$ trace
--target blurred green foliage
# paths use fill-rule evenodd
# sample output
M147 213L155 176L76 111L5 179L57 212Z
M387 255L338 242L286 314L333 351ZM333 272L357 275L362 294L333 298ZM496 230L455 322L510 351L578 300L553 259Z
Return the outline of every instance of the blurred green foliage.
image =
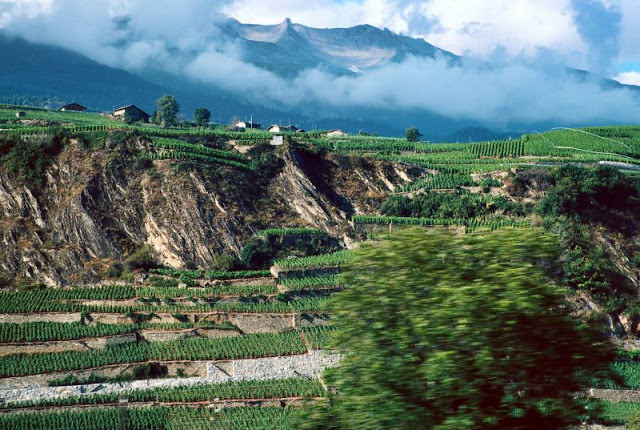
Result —
M551 284L545 273L556 265L559 247L552 237L537 230L524 231L507 229L480 235L457 235L441 230L407 229L382 242L364 243L344 269L345 291L335 295L332 308L338 327L334 335L333 346L346 355L340 366L326 375L333 390L329 406L315 410L306 426L311 428L394 429L424 428L441 429L524 429L561 428L579 422L583 409L574 396L595 372L604 372L614 355L604 335L572 319L560 290Z

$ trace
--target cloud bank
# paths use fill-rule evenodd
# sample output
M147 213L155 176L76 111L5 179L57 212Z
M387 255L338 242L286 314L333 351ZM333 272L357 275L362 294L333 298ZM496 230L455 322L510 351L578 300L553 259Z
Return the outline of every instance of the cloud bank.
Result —
M35 42L56 44L84 54L102 63L136 72L159 70L252 97L258 103L302 109L310 105L325 105L340 108L372 108L425 110L449 117L505 127L513 123L554 122L561 124L607 121L635 122L640 115L638 95L629 89L603 90L597 80L582 80L565 69L567 62L590 64L602 72L609 67L613 58L626 49L622 44L625 25L624 1L586 0L495 0L490 8L484 1L451 2L447 0L413 1L372 0L331 2L310 0L302 8L297 0L278 0L277 5L291 8L302 22L313 17L317 22L340 26L352 25L354 20L392 28L407 34L422 32L438 47L440 40L457 47L456 52L478 54L488 61L465 61L462 65L452 66L443 59L409 58L399 64L390 64L358 75L336 76L320 69L308 69L294 79L287 79L245 61L242 48L224 32L225 13L237 17L268 16L283 12L271 3L248 0L226 1L188 0L177 2L165 0L96 0L89 2L74 0L0 0L0 28ZM621 75L621 79L632 79L634 75Z

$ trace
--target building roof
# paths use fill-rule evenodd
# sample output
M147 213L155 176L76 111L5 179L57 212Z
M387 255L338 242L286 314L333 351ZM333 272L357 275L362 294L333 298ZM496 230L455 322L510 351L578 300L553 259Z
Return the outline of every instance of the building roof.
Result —
M70 110L85 111L87 108L79 104L74 102L74 103L67 104L59 108L59 110Z
M150 115L143 111L143 110L132 104L129 104L115 109L114 112L114 113L118 111L131 109L135 109L139 111L142 115L143 114L147 116L151 116Z

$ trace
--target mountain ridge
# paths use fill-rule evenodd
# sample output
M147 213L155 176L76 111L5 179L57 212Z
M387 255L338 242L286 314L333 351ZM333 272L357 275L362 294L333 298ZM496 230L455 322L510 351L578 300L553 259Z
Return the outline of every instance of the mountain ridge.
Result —
M463 72L466 65L462 58L420 39L415 39L365 24L348 28L318 29L294 23L289 19L273 25L243 24L231 18L219 24L220 37L216 61L234 61L241 65L217 71L218 80L208 81L206 65L197 73L164 69L160 63L152 61L145 67L129 71L107 66L75 52L50 45L35 44L0 31L0 45L8 55L0 71L0 102L55 107L71 101L77 101L96 111L108 111L117 105L133 103L152 113L161 94L174 94L178 99L184 119L189 119L197 107L204 106L212 111L212 120L227 123L252 116L263 124L289 122L303 128L341 128L350 133L364 132L399 137L407 127L417 126L428 140L455 141L468 138L464 130L484 128L492 131L481 135L497 139L536 129L547 129L556 125L581 126L594 120L569 122L542 120L507 121L496 114L494 119L481 114L478 119L417 103L402 105L402 98L389 95L395 101L388 105L367 103L367 98L351 103L340 99L361 76L374 76L367 85L372 86L387 66L400 67L408 60L425 58L443 61L458 72ZM590 82L602 92L631 88L640 94L640 87L627 86L605 78L599 80L587 72L569 69L568 77L578 83ZM318 99L313 93L322 94L322 88L310 89L312 85L332 85L332 80L342 79L343 89L332 99L323 95ZM167 49L175 53L178 62L196 61L201 53L169 45ZM132 33L127 19L117 22L126 35ZM387 91L393 91L393 74L381 76L390 86ZM288 101L279 91L293 92L296 100ZM121 49L137 40L117 39ZM616 123L615 119L603 112L601 122ZM451 103L462 105L469 101L452 96ZM432 78L427 71L417 71L416 76L423 72L425 83ZM225 50L232 49L239 58L229 58ZM245 67L254 69L258 73L245 75ZM509 112L508 105L496 112ZM247 79L246 91L241 79ZM318 83L307 81L319 77ZM449 73L446 66L441 73ZM367 91L365 86L356 91Z

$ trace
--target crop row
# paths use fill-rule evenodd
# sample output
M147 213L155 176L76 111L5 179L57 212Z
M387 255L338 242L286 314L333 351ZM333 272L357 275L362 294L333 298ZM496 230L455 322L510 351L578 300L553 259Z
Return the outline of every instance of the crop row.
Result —
M239 312L285 313L286 312L301 312L322 311L326 310L326 305L327 299L324 297L308 297L295 300L287 301L274 300L254 302L250 301L224 302L216 304L215 309L220 311Z
M474 186L478 184L467 174L438 174L426 178L417 180L395 190L397 192L403 192L414 191L422 189L426 190L441 189L453 189L465 186Z
M204 298L213 297L221 295L241 295L264 294L271 294L277 292L277 288L274 284L256 285L221 285L212 287L196 288L164 287L137 287L136 292L138 297L156 297L161 296L164 298L173 298L184 297L193 298L197 297Z
M69 323L47 322L30 322L26 323L4 323L0 324L0 343L13 342L21 342L44 341L64 340L116 335L128 333L135 331L138 326L131 324L104 324L98 323L94 325L87 325L80 322Z
M259 231L256 235L262 237L270 237L275 236L279 237L290 236L310 236L325 235L326 233L322 230L314 228L273 228Z
M251 169L251 167L245 163L230 159L220 157L185 151L170 151L164 151L161 153L149 153L140 157L153 160L179 159L180 160L194 160L219 164L222 164L243 169Z
M195 144L172 139L160 138L153 139L153 148L161 149L174 150L186 152L190 152L217 157L235 160L241 162L247 162L247 158L243 155L239 153L231 151L226 151L208 147L201 144Z
M346 250L342 250L333 253L316 255L312 256L295 258L283 259L276 260L274 264L277 268L290 270L295 269L306 269L338 266L347 262L351 257L353 251Z
M524 155L524 143L519 139L517 140L512 140L489 142L475 143L468 146L470 152L476 156L481 157L519 157Z
M0 430L79 430L119 430L124 428L130 430L160 430L205 429L228 430L242 429L261 430L275 429L282 430L295 429L294 418L304 416L307 412L306 408L256 407L246 407L224 408L216 411L208 407L166 406L160 406L151 408L142 407L122 408L94 408L83 410L72 410L52 412L23 412L0 415Z
M109 336L131 333L141 330L176 330L198 328L235 329L234 325L214 324L204 320L198 323L157 323L145 322L133 324L110 324L98 323L89 325L79 322L64 323L44 321L40 322L8 323L0 323L0 343L35 342L56 341Z
M336 329L334 326L324 325L319 325L315 326L301 327L302 334L313 349L323 349L327 347L330 341L331 333Z
M462 219L440 218L417 218L409 217L387 216L365 215L357 215L352 217L352 220L356 225L361 224L380 224L384 225L387 224L410 225L434 226L445 225L465 225L466 221Z
M337 287L339 283L338 275L333 274L324 275L305 277L287 277L280 280L280 285L287 287L287 290L291 291L310 290L331 287Z
M32 312L53 311L81 311L85 309L80 304L64 302L66 300L121 300L135 298L135 292L133 288L129 286L109 286L107 287L87 287L67 289L55 288L46 288L29 290L9 291L0 292L0 313Z
M632 418L637 417L640 413L640 403L634 402L623 402L601 401L593 401L589 403L588 408L594 411L592 414L596 416L596 421L602 424L611 425L618 425L627 423Z
M271 139L273 135L272 133L265 131L233 131L222 128L209 129L205 128L193 129L195 128L179 129L168 129L147 127L143 127L142 129L145 135L152 137L176 137L197 136L218 137L231 140L240 140L257 143Z
M262 357L297 354L305 352L305 347L294 330L277 334L269 333L252 334L214 338L201 338L152 343L136 343L117 345L109 345L100 350L78 351L67 351L51 353L29 354L15 354L0 358L0 377L19 376L44 373L85 369L114 364L144 362L152 360L157 361L192 360L207 360Z
M527 228L531 227L531 221L527 219L521 219L505 218L503 219L486 220L480 219L468 219L466 227L466 232L469 233L479 230L491 230L491 231L499 229L506 227Z
M216 301L212 299L207 299L203 302L191 295L189 302L174 302L170 296L164 297L158 297L140 298L136 304L127 303L85 304L70 302L61 302L45 300L39 301L32 300L32 296L21 293L12 293L16 296L10 301L0 303L0 313L24 313L47 312L90 312L113 313L150 312L231 312L247 312L254 313L271 312L275 313L320 310L324 309L324 299L315 297L288 301L282 301L277 298L266 301L256 297L250 297L240 301Z
M247 278L265 277L271 275L268 270L257 270L235 271L207 271L189 270L169 269L158 268L149 270L152 273L178 278L182 276L193 279L198 279L205 278L211 280L242 279Z
M531 221L527 219L504 218L492 219L468 219L430 218L420 218L387 216L362 215L351 217L355 224L368 224L387 225L391 224L404 225L441 226L456 225L465 226L468 233L482 229L486 229L493 230L505 227L521 227L525 228L531 226Z

